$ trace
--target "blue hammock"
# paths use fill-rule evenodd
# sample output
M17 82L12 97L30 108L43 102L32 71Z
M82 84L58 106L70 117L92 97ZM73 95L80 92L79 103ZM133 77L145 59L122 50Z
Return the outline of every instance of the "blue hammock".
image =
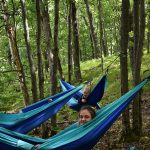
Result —
M131 90L113 102L98 110L95 118L81 126L78 126L77 123L74 124L59 133L54 136L50 138L45 140L40 138L35 137L31 137L31 136L18 133L2 128L0 128L0 144L1 150L16 150L20 149L27 150L91 150L96 144L99 140L104 134L111 126L120 115L131 102L144 85L147 83L148 79L145 79Z
M74 96L74 97L70 99L71 100L67 102L68 106L73 109L79 111L83 104L84 105L90 105L96 107L98 110L100 107L98 103L102 98L107 84L107 75L104 75L99 81L98 83L93 89L89 95L87 99L87 102L85 103L78 103L78 102L81 98L83 94L83 92L81 91L77 92ZM60 80L60 84L63 91L67 91L68 90L74 88L74 86L62 80Z
M54 100L59 98L63 96L67 93L69 92L67 91L63 91L63 92L56 94L52 96L50 96L44 99L32 104L27 106L20 111L22 112L26 112L30 111L34 109L36 109L42 106L46 105L51 101L53 100L54 102Z
M73 89L66 92L64 92L55 96L49 97L52 99L45 99L42 101L37 103L30 106L25 109L24 108L25 112L14 114L8 114L0 113L0 126L3 127L8 128L8 129L22 133L26 133L30 131L41 124L54 115L64 106L73 95L83 87L83 85L81 85L78 87Z

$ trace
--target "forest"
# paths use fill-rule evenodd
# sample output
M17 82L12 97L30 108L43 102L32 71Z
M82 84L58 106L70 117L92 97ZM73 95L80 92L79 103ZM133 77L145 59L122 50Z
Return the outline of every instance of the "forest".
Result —
M49 96L55 95L62 92L59 81L63 80L75 86L85 84L90 80L92 89L95 86L103 75L107 74L108 82L101 101L98 103L101 107L105 106L123 95L146 79L150 80L150 12L150 0L144 0L76 0L33 0L29 1L21 0L0 0L0 84L0 114L13 114L17 113L22 109L40 101ZM137 94L132 103L124 110L119 118L114 124L99 141L93 149L97 150L106 149L125 149L129 147L137 149L141 149L148 150L150 146L150 122L149 118L150 112L149 108L150 104L150 84L148 83ZM27 133L36 135L45 139L50 137L71 124L77 121L78 113L65 105L57 114L37 128Z

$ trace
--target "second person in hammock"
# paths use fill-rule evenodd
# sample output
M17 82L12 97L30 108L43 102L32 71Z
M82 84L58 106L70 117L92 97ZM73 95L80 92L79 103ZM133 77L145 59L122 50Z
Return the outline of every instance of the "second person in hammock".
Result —
M82 95L81 100L80 98L78 102L81 104L83 104L87 102L87 99L91 91L90 83L89 83L84 87L83 91L83 95Z

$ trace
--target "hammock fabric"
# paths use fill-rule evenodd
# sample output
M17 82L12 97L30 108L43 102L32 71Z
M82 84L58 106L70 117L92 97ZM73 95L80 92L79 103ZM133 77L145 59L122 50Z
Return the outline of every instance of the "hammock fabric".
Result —
M50 101L60 98L60 97L66 95L64 94L68 93L68 91L64 91L62 92L52 96L50 96L44 99L32 104L27 106L20 111L22 112L26 112L30 111L34 109L36 109L42 106L47 105Z
M76 123L67 128L54 136L50 138L45 140L40 138L28 136L29 135L25 135L8 130L9 129L0 128L0 144L1 150L16 150L20 149L27 150L84 150L91 150L94 146L99 140L115 121L125 109L131 102L144 85L147 83L148 79L145 79L131 90L122 96L120 98L109 104L97 111L97 114L95 118L88 122L83 125L79 126Z
M54 115L67 103L74 94L82 88L83 88L83 85L80 85L80 86L71 90L69 90L66 92L64 92L56 96L51 97L51 99L46 99L41 102L38 102L38 103L31 106L26 109L26 112L19 113L15 114L6 114L0 113L0 127L4 127L8 129L22 133L26 133L30 131L41 124ZM41 103L41 107L40 105Z
M77 92L74 96L74 97L70 99L67 103L69 107L75 110L79 111L83 104L84 105L90 105L96 107L98 110L100 107L98 103L102 98L107 84L107 75L104 75L99 81L98 83L91 92L87 98L87 102L86 103L82 103L82 104L78 102L81 98L83 94L83 92L81 91ZM68 90L74 88L74 86L62 80L60 80L60 84L63 91L67 91Z

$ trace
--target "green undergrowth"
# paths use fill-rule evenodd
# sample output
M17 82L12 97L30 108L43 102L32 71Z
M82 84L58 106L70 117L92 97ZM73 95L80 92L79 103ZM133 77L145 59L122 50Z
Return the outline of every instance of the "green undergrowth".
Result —
M91 84L92 89L106 72L107 68L108 70L107 74L108 80L108 82L105 93L100 103L100 105L104 105L111 102L120 97L120 72L119 59L118 55L113 55L111 56L105 57L103 61L103 65L102 67L101 60L102 59L94 59L83 62L80 63L82 79L82 83L89 81L92 81ZM21 109L23 106L24 108L22 92L21 94L19 83L17 77L16 72L11 72L13 73L5 74L1 74L0 85L1 94L0 97L1 101L0 102L0 112L5 111L12 110L12 106L14 111L16 109ZM150 75L150 63L149 65L150 59L149 54L144 53L142 61L141 70L141 77L142 79ZM49 72L45 77L45 97L49 96L49 88L50 85L49 80ZM132 81L132 76L131 72L130 65L128 66L129 74L129 88L133 88ZM67 80L67 74L68 70L67 69L67 64L61 67L63 67L63 72L65 76L66 82ZM76 86L80 84L82 84L76 82L73 74L71 84L75 85ZM30 93L31 97L31 93L30 78L27 77L27 83ZM148 93L150 85L148 84L144 86L144 93ZM64 109L69 111L67 112L70 112L70 110L66 105ZM77 116L73 117L71 118L73 119ZM58 83L58 88L59 86L59 81ZM147 101L150 101L148 98ZM73 114L75 114L74 111ZM103 67L103 72L102 70Z
M119 58L116 58L119 56L113 55L114 56L109 56L105 58L104 57L103 72L102 71L101 59L95 59L84 62L81 62L81 66L82 79L82 83L84 83L87 81L93 80L92 81L92 88L95 86L102 76L103 75L106 73L107 67L108 69L108 73L107 71L108 77L108 82L105 93L100 103L101 103L101 105L109 103L113 101L121 96L120 89L120 69ZM150 62L150 54L144 54L143 56L141 68L141 79L143 79L150 75L150 66L148 62ZM130 90L133 86L131 69L130 65L128 65L129 77L129 88ZM143 91L146 93L147 92L149 92L150 82L143 87ZM76 86L80 84L81 83L76 83L74 79L73 78L72 84ZM64 72L67 72L66 67L65 65L64 68ZM67 79L66 80L67 82Z
M92 82L91 86L94 87L101 78L106 72L106 71L108 67L107 78L108 76L108 81L106 89L103 97L101 101L100 100L100 105L103 106L117 99L121 96L120 88L120 71L119 58L116 58L119 56L113 55L114 56L109 56L105 58L104 57L103 72L102 70L102 66L100 60L101 59L97 59L89 60L85 62L81 62L80 68L81 66L82 79L82 83L84 83L91 80ZM143 79L149 75L150 75L150 66L146 63L149 62L150 62L150 58L146 53L143 57L143 62L141 68L141 79ZM74 111L65 106L65 109L62 110L67 113L66 114L68 117L69 115L68 120L73 120L77 118L77 113ZM131 68L128 64L129 78L128 82L129 84L129 89L133 88L132 76L131 72ZM150 82L143 87L143 94L148 93L149 93L150 87ZM71 84L75 85L76 86L80 84L81 83L76 83L75 79L73 79ZM67 70L66 66L63 66L64 73L67 74ZM63 120L63 117L60 115L58 115L58 119ZM148 101L150 101L149 97L148 99L144 98ZM67 82L67 75L65 78ZM146 69L146 73L145 71Z

